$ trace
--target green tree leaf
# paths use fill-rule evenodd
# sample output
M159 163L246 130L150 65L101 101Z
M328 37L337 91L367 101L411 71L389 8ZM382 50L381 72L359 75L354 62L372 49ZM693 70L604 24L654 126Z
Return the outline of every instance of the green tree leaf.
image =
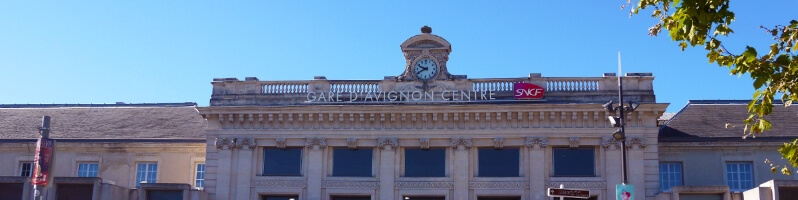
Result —
M798 101L798 56L793 53L798 50L798 20L790 20L788 25L776 25L772 29L761 27L767 31L765 37L771 37L775 39L774 43L769 45L768 54L760 55L754 47L762 44L753 44L744 48L740 54L733 54L724 47L720 37L729 37L734 32L731 25L736 19L735 13L731 11L730 0L638 0L631 13L635 14L644 9L654 9L652 16L659 22L649 29L649 35L656 36L664 28L672 40L678 43L678 47L683 51L688 47L702 46L708 51L706 55L709 62L728 67L731 75L739 75L748 74L754 80L753 87L753 97L748 107L749 117L743 120L745 124L743 135L757 134L769 130L772 124L764 118L773 111L773 102L775 94L780 94L785 106L790 106L793 101ZM782 146L779 151L793 167L798 167L798 158L795 154L798 150L795 144L797 140L789 145ZM782 173L786 174L790 172L787 168L783 168Z

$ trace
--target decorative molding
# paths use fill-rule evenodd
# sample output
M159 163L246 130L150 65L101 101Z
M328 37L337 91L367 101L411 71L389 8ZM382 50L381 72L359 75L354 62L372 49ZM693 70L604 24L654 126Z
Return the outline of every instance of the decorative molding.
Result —
M566 188L571 188L592 189L606 189L606 182L588 182L584 181L564 182L555 182L550 181L546 182L546 187L549 188L557 188L561 185L562 185Z
M537 144L537 148L535 149L539 149L546 148L548 144L548 139L545 137L527 137L525 143L527 147L532 148Z
M461 145L464 146L466 148L471 148L473 145L472 139L468 138L452 138L450 145L453 148L459 148L457 147Z
M258 187L280 187L299 188L306 188L307 186L307 182L305 181L254 181L251 185Z
M326 181L322 182L322 188L352 188L371 189L378 189L379 187L379 182L354 182L334 181Z
M347 138L346 143L347 141L347 145L349 149L357 149L357 138Z
M595 111L565 111L518 110L514 112L500 111L472 111L465 113L456 113L434 110L427 110L420 112L402 114L402 111L370 110L363 113L352 113L345 111L323 110L310 113L279 113L279 111L268 111L272 113L248 113L242 114L232 110L221 110L228 113L203 114L207 116L219 116L220 130L236 130L240 129L265 130L407 130L407 128L423 130L487 130L508 129L524 131L543 127L547 128L562 127L562 126L580 129L605 128L606 124L597 122L601 115L608 116L605 112ZM655 128L641 122L650 119L655 119L655 115L632 114L629 119L629 126ZM398 84L394 90L401 91L403 87L409 90L417 90L421 83L417 82ZM436 86L434 91L455 86L440 83L428 83ZM492 123L468 123L460 125L462 121L478 121L483 122L487 120Z
M135 156L158 156L158 153L136 153Z
M325 148L326 146L326 139L322 137L315 137L313 138L308 138L306 143L306 147L309 148L313 149L316 148Z
M504 138L502 137L495 137L494 140L494 148L497 149L503 149L503 144Z
M98 153L78 153L77 156L100 156L100 154ZM32 152L31 151L30 156L32 156L35 154ZM28 155L26 154L28 153L24 154L22 155Z
M214 143L217 150L229 150L235 148L235 145L233 140L235 140L235 138L220 138L216 137Z
M236 147L240 148L243 150L251 150L255 148L256 146L256 142L254 139L250 138L243 138L235 140L237 141Z
M452 182L396 182L395 185L396 188L409 188L428 189L453 189L454 187L454 183Z
M469 188L472 189L480 188L481 189L509 189L507 188L520 189L529 188L529 183L527 182L473 182L469 183Z
M382 148L386 150L391 150L392 148L396 148L399 146L397 138L378 138L378 140L377 147Z
M579 146L580 138L578 137L570 137L569 140L570 148L578 148Z
M673 186L672 191L674 194L687 193L725 193L729 192L729 187L727 186Z
M645 148L647 144L646 139L645 137L627 137L628 143L625 145L630 148L634 145L638 145L638 148Z
M198 157L205 157L206 155L206 153L195 153L194 155Z
M604 136L606 137L602 137L602 141L601 145L605 148L609 148L611 146L615 146L615 149L620 149L622 145L621 141L617 140L610 136Z
M420 145L421 149L430 149L430 139L428 138L420 138L419 141L420 141Z
M285 149L287 148L286 143L286 138L275 138L277 148L280 149Z

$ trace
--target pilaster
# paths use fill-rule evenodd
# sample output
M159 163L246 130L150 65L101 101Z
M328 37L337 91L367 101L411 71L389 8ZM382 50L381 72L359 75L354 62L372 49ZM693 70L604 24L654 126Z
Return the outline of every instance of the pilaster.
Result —
M255 140L248 138L240 138L236 141L238 142L237 146L241 149L238 151L237 166L235 170L237 173L237 178L233 187L241 189L235 193L235 199L243 199L241 200L251 199L250 196L251 180L253 176L252 174L253 166L253 151L256 147Z
M541 137L527 137L525 144L528 150L529 181L530 191L530 199L535 200L543 200L547 199L546 192L545 177L547 176L545 168L546 169L545 154L548 143L547 138Z
M231 199L230 197L232 187L231 182L231 175L236 174L232 166L232 149L236 147L233 139L229 138L216 138L215 143L218 153L218 170L219 174L230 174L230 176L217 176L216 199Z
M614 140L612 137L606 136L602 138L602 148L601 148L604 152L604 171L603 173L606 178L607 182L606 187L606 191L610 194L615 194L616 187L615 184L622 183L622 177L620 168L622 164L622 152L620 148L622 148L621 142ZM616 198L612 195L607 195L606 200L613 200Z
M469 198L469 176L470 178L469 169L469 161L468 157L469 151L473 144L471 138L453 138L450 145L454 150L453 178L454 182L454 199L459 200L465 200Z
M307 177L307 200L315 200L322 199L321 191L322 179L324 173L322 169L323 157L324 148L326 148L326 138L308 138L307 141L306 147L308 150L308 162L313 164L308 164Z
M395 138L379 138L378 141L378 146L381 150L380 160L379 179L380 184L379 191L379 200L393 200L394 195L395 175L395 152L398 147L398 140Z

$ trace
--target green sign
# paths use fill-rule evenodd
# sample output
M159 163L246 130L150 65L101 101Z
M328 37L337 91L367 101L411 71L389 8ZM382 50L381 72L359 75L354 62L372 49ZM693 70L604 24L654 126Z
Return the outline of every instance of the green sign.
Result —
M616 200L634 200L634 189L633 185L629 184L617 184L616 187Z

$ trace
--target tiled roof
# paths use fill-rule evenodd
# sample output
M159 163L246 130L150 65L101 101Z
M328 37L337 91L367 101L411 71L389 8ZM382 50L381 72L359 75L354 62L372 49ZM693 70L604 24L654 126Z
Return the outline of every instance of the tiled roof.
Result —
M193 139L203 139L207 123L198 113L193 103L179 103L177 104L65 104L58 106L44 104L40 105L0 105L0 139L32 139L40 137L38 128L44 115L51 116L51 126L50 137L57 139L144 139L148 138Z
M745 126L743 122L749 115L747 111L747 105L749 101L731 100L691 100L686 106L661 127L659 134L660 141L715 141L726 140L735 138L742 139L743 134L743 130ZM766 117L772 124L772 128L769 130L757 135L755 139L761 139L766 140L779 138L783 139L790 138L798 138L798 106L791 106L785 108L782 104L774 105L772 114Z

